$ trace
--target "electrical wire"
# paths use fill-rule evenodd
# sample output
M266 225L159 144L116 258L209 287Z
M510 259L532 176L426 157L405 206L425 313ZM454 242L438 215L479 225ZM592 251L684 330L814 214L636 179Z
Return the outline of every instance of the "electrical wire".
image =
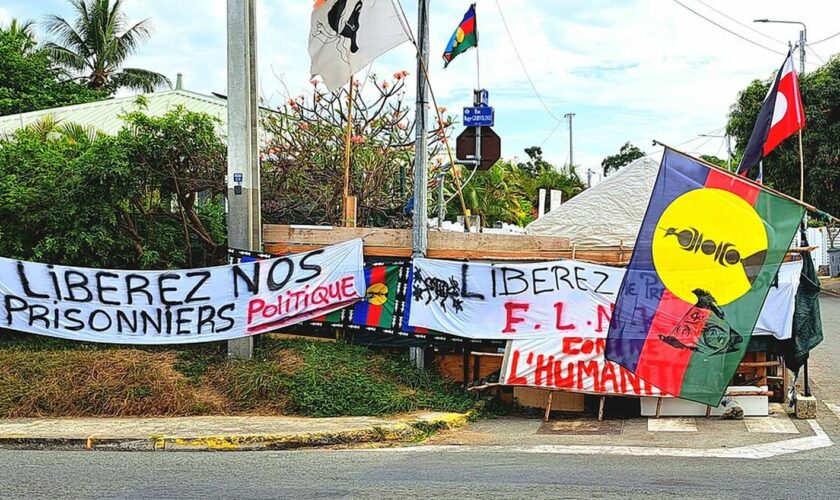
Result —
M813 45L825 42L838 36L840 36L840 32L838 32L834 34L822 39L815 42L808 43L807 45Z
M544 146L557 130L563 123L561 122L557 122L557 123L540 145L540 149Z
M495 3L512 48L523 72L533 91L538 100L547 113L558 123L562 123L562 120L557 117L550 109L542 98L537 89L521 57L503 13L498 0L495 0Z
M787 46L787 42L774 38L732 17L710 5L706 3L702 0L695 0L699 3L703 5L713 11L749 30L762 36L763 37L780 44Z
M806 44L805 46L807 50L808 50L823 64L827 63L826 62L823 57L822 57L815 51L810 47L810 44Z
M699 17L721 29L751 44L782 56L786 55L786 54L761 44L738 33L716 22L700 13L678 0L673 0L673 2Z

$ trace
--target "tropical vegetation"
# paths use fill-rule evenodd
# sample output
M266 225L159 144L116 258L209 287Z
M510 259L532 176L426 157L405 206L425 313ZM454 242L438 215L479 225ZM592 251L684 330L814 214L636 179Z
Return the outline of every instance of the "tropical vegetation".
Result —
M840 214L840 198L836 195L840 186L840 58L835 57L817 70L800 75L799 83L807 121L807 125L802 134L803 153L805 169L804 201L833 214ZM799 139L795 136L783 142L763 160L764 180L766 184L794 197L799 198L800 177ZM772 79L772 75L763 81L755 80L739 93L737 100L730 109L727 133L735 137L738 157L743 153Z
M149 93L159 87L172 85L164 75L145 69L123 67L126 59L134 53L141 44L149 39L152 29L149 19L130 24L123 10L123 0L69 0L76 14L75 20L68 20L55 14L47 15L46 28L52 39L44 45L44 49L55 63L75 79L93 89L111 91L124 87Z

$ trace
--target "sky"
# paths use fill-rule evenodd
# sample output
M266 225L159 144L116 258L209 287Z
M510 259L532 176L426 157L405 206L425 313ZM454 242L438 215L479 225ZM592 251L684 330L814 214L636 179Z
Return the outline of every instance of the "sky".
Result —
M722 135L728 111L739 91L755 79L768 79L783 61L788 42L799 38L799 25L752 23L757 18L803 21L807 26L809 42L817 42L839 31L840 4L833 0L792 1L788 0L543 0L476 0L481 85L488 90L495 110L496 131L502 138L502 157L523 159L526 146L542 146L546 159L560 166L569 162L569 126L563 115L573 113L574 162L585 179L587 169L600 172L600 161L629 141L651 154L653 139L698 154L726 155L724 139L700 135ZM226 93L226 0L124 0L125 10L131 22L149 18L154 25L154 36L131 57L126 66L152 69L174 79L182 72L187 90ZM259 90L264 101L274 106L311 89L307 45L312 0L257 0ZM475 50L457 57L445 71L441 56L446 43L468 7L470 0L430 0L431 82L440 105L457 114L471 102L476 80ZM73 16L67 0L4 0L0 9L0 24L14 18L42 21L46 13ZM405 44L382 56L361 73L387 77L402 69L416 74L413 46ZM809 46L805 71L812 71L840 49L840 36ZM416 0L402 0L411 27L416 30ZM753 42L745 40L716 26L685 7Z

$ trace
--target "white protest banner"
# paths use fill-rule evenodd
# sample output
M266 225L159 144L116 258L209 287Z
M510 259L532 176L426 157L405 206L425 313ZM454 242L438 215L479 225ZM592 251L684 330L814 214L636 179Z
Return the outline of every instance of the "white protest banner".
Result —
M310 319L356 302L365 295L362 247L362 240L358 239L322 249L286 257L208 268L171 271L125 271L67 267L0 258L0 328L77 340L127 344L170 344L224 340L266 332Z
M470 338L493 339L554 338L569 333L589 337L607 332L613 302L624 274L623 269L568 260L527 264L489 263L468 263L418 258L413 261L412 301L409 320L410 325Z
M596 394L640 396L657 396L670 397L625 368L605 359L606 330L594 337L563 334L560 338L509 341L506 350L501 372L500 383L507 385L515 385Z

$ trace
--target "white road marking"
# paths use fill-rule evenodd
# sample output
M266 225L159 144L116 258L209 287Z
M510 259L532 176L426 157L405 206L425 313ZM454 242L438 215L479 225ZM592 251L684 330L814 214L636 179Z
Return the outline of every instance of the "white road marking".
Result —
M749 433L754 433L792 434L798 434L799 432L795 425L786 414L776 414L766 417L747 417L743 420Z
M668 417L664 418L648 418L647 429L650 432L696 432L698 431L695 418L690 417Z
M833 442L815 420L806 420L814 432L813 436L797 438L783 441L730 448L700 449L664 448L633 446L542 445L524 446L437 445L347 450L352 453L360 451L390 453L457 453L461 452L498 453L570 454L577 455L663 456L670 457L761 459L813 450L833 446Z
M827 407L839 418L840 418L840 406L837 405L832 403L824 402Z

